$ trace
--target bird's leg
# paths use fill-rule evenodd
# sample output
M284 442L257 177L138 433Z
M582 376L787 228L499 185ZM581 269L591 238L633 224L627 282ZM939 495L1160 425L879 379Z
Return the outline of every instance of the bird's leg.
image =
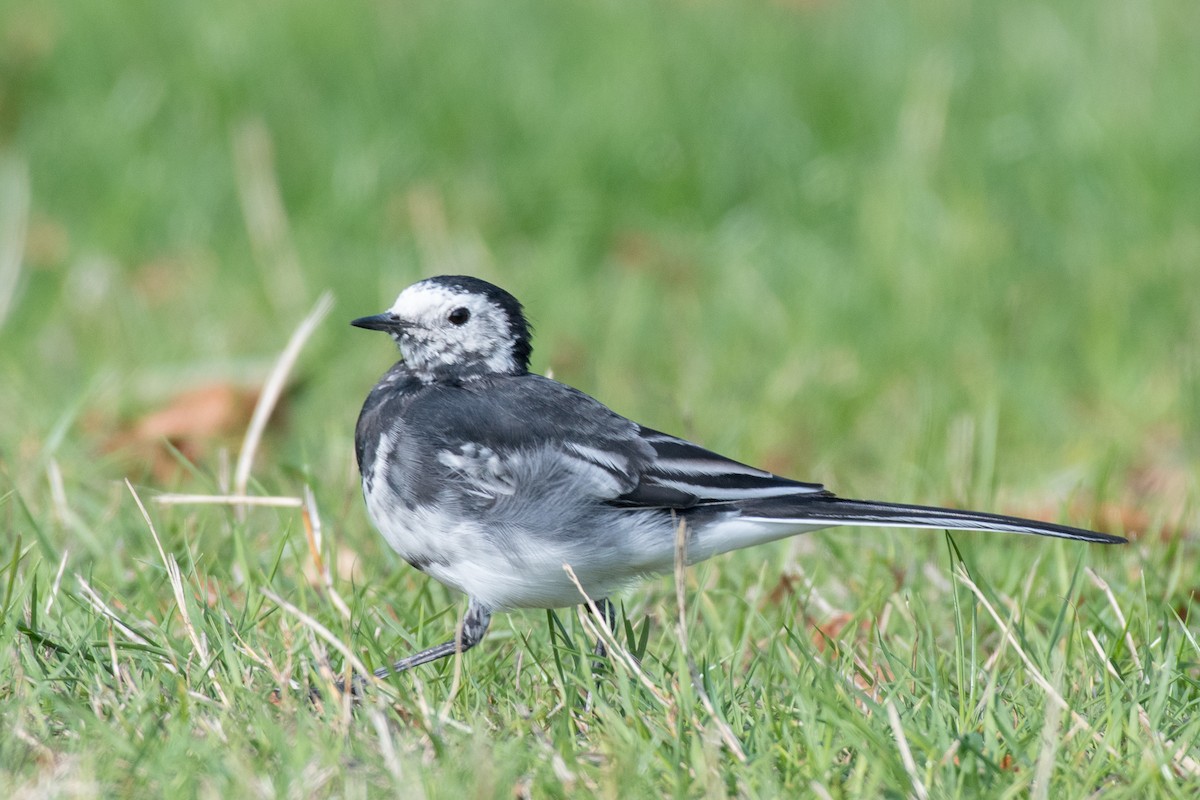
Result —
M491 609L471 599L457 632L455 639L419 652L394 662L390 667L383 667L374 671L375 678L384 678L390 675L461 652L465 652L475 646L484 638L489 626L492 613ZM365 686L365 679L360 675L355 675L351 681L350 693L356 698L360 696ZM345 692L346 688L343 681L337 680L338 691ZM320 699L320 693L315 688L310 691L314 699Z
M615 638L617 634L616 630L617 614L615 606L605 597L595 602L596 609L600 614L608 628ZM602 638L598 638L594 648L593 653L597 658L604 658L608 654ZM584 606L591 612L592 605ZM594 664L594 669L598 664Z
M491 609L471 599L462 620L455 639L419 652L394 662L390 667L382 667L374 672L375 677L382 678L461 652L465 652L479 643L484 637L488 629L492 614Z

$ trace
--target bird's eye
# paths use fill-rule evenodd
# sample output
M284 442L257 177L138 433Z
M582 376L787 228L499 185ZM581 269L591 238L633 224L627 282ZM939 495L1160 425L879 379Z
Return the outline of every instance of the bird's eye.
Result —
M447 320L454 325L463 325L470 319L470 311L464 307L459 307L452 310L449 314Z

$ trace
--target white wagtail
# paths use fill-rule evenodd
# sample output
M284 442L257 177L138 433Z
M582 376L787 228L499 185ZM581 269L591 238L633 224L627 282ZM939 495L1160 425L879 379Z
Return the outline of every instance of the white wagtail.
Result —
M692 564L729 551L836 525L1002 531L1112 544L1126 539L1077 528L988 513L839 498L820 485L779 477L628 420L579 390L528 371L531 334L521 305L511 294L481 279L440 275L405 288L388 312L353 320L354 326L389 333L403 358L384 375L365 400L356 428L356 451L368 513L389 544L412 566L468 596L469 605L456 638L403 659L375 673L380 677L472 648L484 637L494 611L572 606L582 602L580 591L563 567L569 564L588 597L603 601L640 577L673 569L678 525L686 525L686 560Z

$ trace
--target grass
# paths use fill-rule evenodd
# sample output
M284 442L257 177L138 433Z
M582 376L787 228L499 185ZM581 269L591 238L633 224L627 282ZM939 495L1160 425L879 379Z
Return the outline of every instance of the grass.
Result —
M1192 797L1200 787L1196 475L1200 457L1200 162L1194 3L1002 4L543 2L176 4L12 0L0 7L0 330L0 783L12 797L181 796L667 796ZM591 622L570 610L503 615L477 651L381 684L360 707L309 704L303 687L345 659L298 611L369 667L448 637L464 603L394 558L366 520L352 466L351 435L359 401L394 354L344 321L380 309L420 275L465 271L500 282L524 300L537 328L534 363L641 421L851 496L967 505L1104 527L1134 540L1121 550L1003 537L839 529L721 558L688 570L682 608L669 575L624 596L613 658L593 673ZM299 510L156 505L160 494L224 489L246 419L164 446L122 437L188 387L257 385L319 294L329 288L337 306L299 356L285 405L253 463L254 493L314 497L322 574Z

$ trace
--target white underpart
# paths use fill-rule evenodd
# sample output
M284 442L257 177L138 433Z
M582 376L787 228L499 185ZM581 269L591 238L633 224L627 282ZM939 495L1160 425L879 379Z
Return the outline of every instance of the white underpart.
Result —
M421 282L407 288L398 297L389 311L410 325L409 331L399 342L405 361L420 377L428 379L438 367L480 362L491 372L510 372L516 367L513 356L509 320L504 310L481 295L461 292L436 284ZM450 314L456 308L466 308L471 316L465 324L455 325L447 320Z
M767 519L733 516L728 519L704 527L692 533L687 552L687 560L690 565L717 555L789 537L798 534L831 527L830 522ZM673 553L671 563L655 571L666 571L674 565Z

